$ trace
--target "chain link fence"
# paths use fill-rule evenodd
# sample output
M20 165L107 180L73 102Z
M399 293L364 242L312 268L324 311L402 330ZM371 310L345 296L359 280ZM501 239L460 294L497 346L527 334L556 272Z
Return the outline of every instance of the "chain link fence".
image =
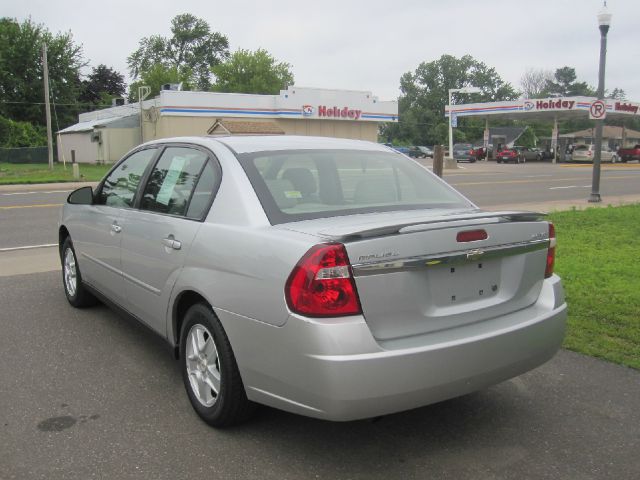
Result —
M30 147L8 148L0 148L0 162L3 162L17 164L48 163L48 149L45 145L44 147ZM56 161L57 153L54 148L54 161Z

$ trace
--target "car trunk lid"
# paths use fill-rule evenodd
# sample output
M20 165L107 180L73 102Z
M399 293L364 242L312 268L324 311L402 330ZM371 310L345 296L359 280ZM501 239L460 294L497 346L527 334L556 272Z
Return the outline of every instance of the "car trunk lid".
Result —
M548 223L540 220L541 214L526 212L489 212L465 211L407 216L394 221L388 214L379 220L345 217L331 226L319 220L298 223L306 225L289 224L287 228L315 235L326 241L338 241L344 244L350 260L364 316L374 336L381 341L453 328L507 314L531 305L538 297L544 276L548 238Z

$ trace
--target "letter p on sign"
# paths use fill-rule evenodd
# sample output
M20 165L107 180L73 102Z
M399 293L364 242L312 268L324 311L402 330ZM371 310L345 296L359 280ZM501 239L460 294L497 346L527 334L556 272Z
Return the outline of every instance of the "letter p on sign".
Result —
M590 105L589 112L589 118L593 120L604 120L606 117L606 103L602 100L596 100Z

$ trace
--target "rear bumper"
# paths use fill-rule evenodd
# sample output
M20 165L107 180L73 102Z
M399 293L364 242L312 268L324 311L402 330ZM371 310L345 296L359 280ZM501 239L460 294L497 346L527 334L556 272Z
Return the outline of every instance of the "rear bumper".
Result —
M334 320L320 323L292 316L283 327L251 326L261 345L271 344L269 351L263 351L238 340L237 330L230 335L249 399L295 413L329 420L344 421L377 416L415 408L465 394L514 377L536 367L550 359L559 348L564 337L566 318L566 303L559 278L555 276L545 280L540 297L534 305L512 314L462 327L388 342L381 344L375 341L362 317L354 317L348 322Z

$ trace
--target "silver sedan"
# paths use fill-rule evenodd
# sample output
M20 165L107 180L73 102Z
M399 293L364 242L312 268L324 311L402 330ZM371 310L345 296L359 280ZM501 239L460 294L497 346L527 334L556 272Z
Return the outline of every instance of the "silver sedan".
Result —
M484 212L422 166L387 147L368 142L326 138L280 136L234 137L162 139L139 146L117 163L94 190L87 186L71 193L60 217L59 238L64 291L71 306L87 307L99 299L149 327L168 342L180 363L186 391L195 410L209 425L226 426L247 419L258 403L313 417L342 421L377 416L414 408L471 392L524 373L551 358L564 340L566 305L560 280L553 272L556 239L553 225L534 212Z

